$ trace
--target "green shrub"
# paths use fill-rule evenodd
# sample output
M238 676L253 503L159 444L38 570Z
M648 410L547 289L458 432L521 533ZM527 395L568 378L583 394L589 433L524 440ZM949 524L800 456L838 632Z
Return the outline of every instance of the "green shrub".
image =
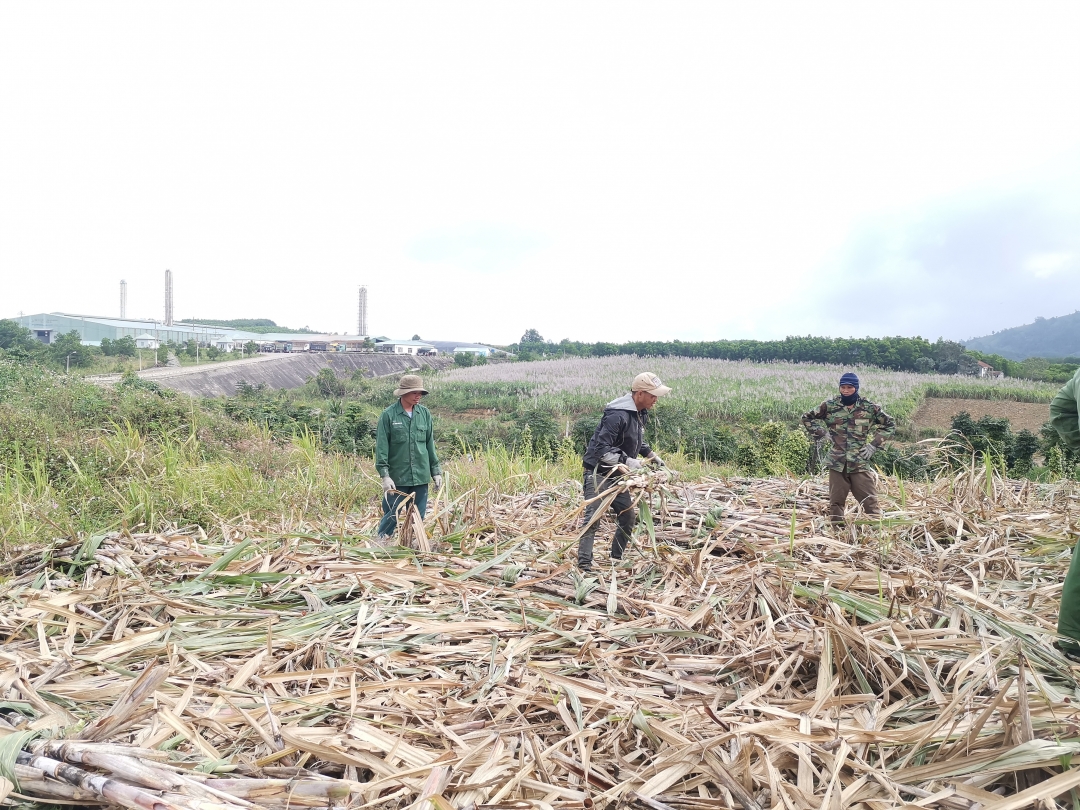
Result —
M349 454L368 456L374 454L379 412L364 403L349 402L331 422L328 447Z
M600 423L601 419L601 414L587 414L574 421L571 430L571 437L575 446L580 454L584 455L590 440Z
M1019 475L1025 475L1033 469L1033 456L1040 448L1038 437L1025 429L1014 435L1010 460L1010 469Z
M1007 469L1017 475L1023 476L1033 469L1033 456L1040 448L1040 439L1026 429L1013 434L1008 418L985 416L976 421L966 412L961 412L952 419L952 431L946 436L965 447L967 452L950 454L953 466L962 466L968 462L972 454L980 458L989 454L998 464L1003 463ZM1070 469L1080 460L1065 450L1052 426L1044 425L1042 432L1044 442L1042 448L1046 453L1054 446L1059 447L1060 469Z
M330 367L324 367L317 373L313 379L314 384L319 393L324 397L341 397L346 395L346 386L344 382L338 379Z
M810 447L810 440L802 430L791 430L786 432L781 440L781 449L780 454L784 469L792 473L801 474L806 471Z
M871 465L883 473L890 475L895 475L901 478L922 480L928 478L932 470L929 459L925 452L914 446L900 446L889 444L877 451L872 458Z
M553 413L542 409L527 409L515 417L511 441L511 446L518 452L526 452L538 458L555 458L563 436Z

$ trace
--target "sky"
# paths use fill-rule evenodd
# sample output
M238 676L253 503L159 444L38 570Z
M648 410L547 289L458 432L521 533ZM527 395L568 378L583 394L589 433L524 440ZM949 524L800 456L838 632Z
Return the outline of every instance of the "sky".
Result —
M54 311L117 316L120 279L128 281L128 316L162 318L165 271L173 270L177 318L271 318L281 325L355 333L359 284L369 287L369 332L390 336L509 344L533 327L545 338L595 341L908 335L962 339L1074 311L1080 299L1080 3L734 3L553 2L277 3L0 3L0 317Z

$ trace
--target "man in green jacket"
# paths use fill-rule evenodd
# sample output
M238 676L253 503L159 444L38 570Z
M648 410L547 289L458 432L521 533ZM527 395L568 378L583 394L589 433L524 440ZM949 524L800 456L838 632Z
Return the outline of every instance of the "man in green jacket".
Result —
M396 510L405 498L412 496L421 518L426 514L429 482L433 479L437 489L442 486L441 470L434 443L431 411L419 403L420 399L429 392L423 388L421 378L416 375L403 375L394 394L399 400L382 413L378 421L376 448L376 469L382 480L384 495L382 502L384 515L377 529L377 541L381 543L392 537L397 525Z
M839 396L821 403L816 409L803 415L802 423L815 441L830 436L833 444L828 458L830 498L830 519L834 525L843 524L847 495L852 493L867 515L880 515L874 478L868 462L895 430L895 421L881 406L866 399L858 394L859 382L857 375L848 371L840 377Z
M1080 565L1076 548L1074 548L1069 570L1063 584L1057 628L1059 634L1067 638L1057 644L1065 655L1074 660L1080 661ZM1062 388L1049 405L1051 422L1066 447L1074 452L1080 450L1080 421L1077 398L1080 387L1080 369Z

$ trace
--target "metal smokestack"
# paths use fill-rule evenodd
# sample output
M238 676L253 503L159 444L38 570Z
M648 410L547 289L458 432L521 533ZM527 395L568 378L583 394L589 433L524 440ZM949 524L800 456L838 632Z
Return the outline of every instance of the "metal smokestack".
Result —
M120 283L120 318L122 319L126 318L127 294L127 281L122 279Z

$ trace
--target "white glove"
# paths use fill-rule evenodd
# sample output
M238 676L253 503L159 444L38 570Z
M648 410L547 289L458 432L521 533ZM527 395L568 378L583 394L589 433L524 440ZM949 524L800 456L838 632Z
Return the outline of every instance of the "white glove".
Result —
M876 452L878 448L871 444L867 444L860 450L858 454L861 459L869 461Z
M650 463L659 466L664 466L664 462L660 456L654 453L646 459Z
M436 489L440 489L442 486L442 475L437 473L433 478Z
M630 458L628 457L625 463L627 467L631 470L635 470L639 469L643 466L641 461L636 458Z
M392 490L396 488L395 483L390 476L386 476L382 478L382 485L384 492Z

